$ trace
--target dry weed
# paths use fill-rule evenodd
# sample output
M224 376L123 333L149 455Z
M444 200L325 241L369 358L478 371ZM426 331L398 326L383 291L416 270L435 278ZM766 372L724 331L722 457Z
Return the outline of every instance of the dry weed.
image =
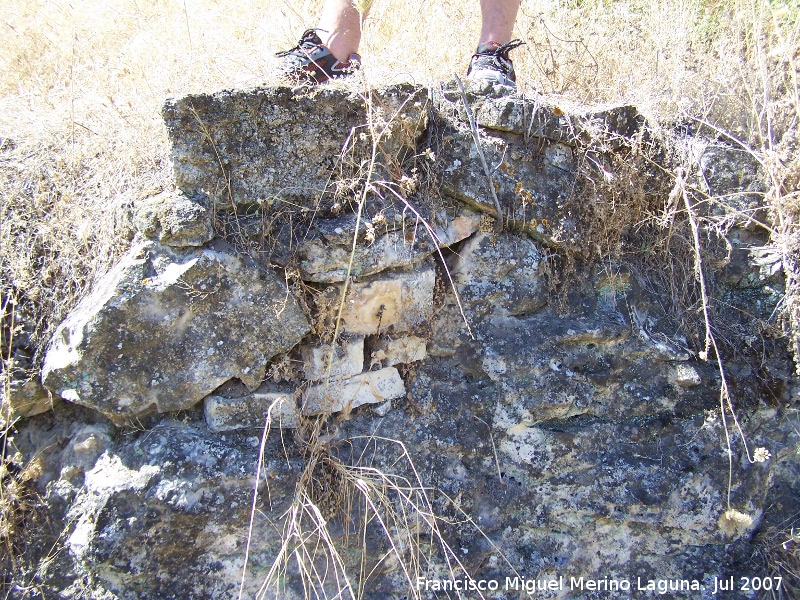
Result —
M770 527L756 536L756 548L752 558L754 565L763 569L766 574L773 578L782 577L782 582L781 590L775 590L765 593L763 597L775 600L795 598L800 594L800 533L794 528Z
M356 437L338 441L326 428L328 419L307 420L302 441L305 452L305 465L296 485L295 497L285 516L280 550L256 597L282 596L288 581L296 577L307 598L363 598L381 577L397 576L409 598L423 598L417 582L436 572L448 580L472 581L471 573L447 540L445 529L456 526L483 537L494 549L499 559L505 560L503 554L481 531L474 521L459 508L458 504L424 483L402 441L378 436ZM256 483L250 522L257 517L258 482ZM271 425L268 418L262 439L262 453ZM248 576L246 555L239 596ZM483 594L476 590L474 597L484 598ZM511 564L506 561L510 572L516 572ZM455 516L445 517L446 511Z
M30 539L30 530L34 521L39 517L42 510L42 499L36 488L36 481L41 474L41 465L38 459L27 462L15 448L13 442L12 430L7 428L0 433L0 570L5 576L0 579L0 592L7 591L26 578L27 565L23 556Z

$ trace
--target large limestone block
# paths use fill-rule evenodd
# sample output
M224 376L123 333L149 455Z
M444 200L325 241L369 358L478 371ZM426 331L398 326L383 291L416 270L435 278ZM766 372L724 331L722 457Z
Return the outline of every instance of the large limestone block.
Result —
M350 333L368 335L390 330L397 332L412 331L428 320L432 313L435 281L435 272L432 262L427 262L424 267L413 271L401 271L385 274L367 281L354 283L350 285L342 317L345 330Z
M388 367L377 371L371 371L348 379L344 379L314 386L306 390L303 396L303 414L308 415L339 412L346 409L353 409L365 404L379 404L389 400L402 397L406 392L404 383L396 368Z
M642 129L645 120L634 107L624 106L570 115L538 98L467 96L474 118L480 129L480 147L491 172L492 183L505 220L512 220L537 240L553 247L579 249L584 245L579 228L580 221L590 208L578 190L577 171L587 147L592 147L591 163L603 162L599 155L616 151L630 144L630 138ZM452 88L434 94L434 106L437 112L436 127L442 132L434 148L442 176L442 188L449 195L492 215L496 210L484 167L479 155L460 93Z
M282 280L222 248L177 253L152 241L138 244L104 277L58 328L45 357L42 383L64 399L97 409L112 418L137 415L154 407L158 412L188 409L229 379L237 377L252 389L259 385L269 358L294 346L310 328L296 300L287 291Z
M492 183L506 219L510 217L539 240L553 246L571 245L577 243L577 217L586 210L574 197L573 191L576 185L574 149L568 145L547 140L534 147L524 142L521 136L499 131L481 133L481 148L488 164L498 168L492 172ZM472 134L462 126L449 122L445 127L447 142L436 149L442 171L442 188L448 194L484 212L494 214L495 207L484 170L475 146Z
M380 141L380 164L399 161L414 148L417 137L423 133L427 114L425 92L418 86L402 84L372 91L369 103L359 94L338 85L315 89L275 87L192 95L166 102L162 111L172 145L172 157L177 185L190 197L200 193L207 194L215 204L275 204L281 211L315 207L332 180L355 175L371 148L368 125L371 119L379 132L385 132Z

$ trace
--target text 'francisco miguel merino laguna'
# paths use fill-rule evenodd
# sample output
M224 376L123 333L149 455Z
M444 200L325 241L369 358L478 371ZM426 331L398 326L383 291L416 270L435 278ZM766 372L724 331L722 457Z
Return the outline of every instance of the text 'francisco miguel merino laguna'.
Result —
M580 577L537 579L516 576L518 577L506 577L501 589L501 581L492 579L472 579L468 578L447 580L417 578L417 589L436 592L495 591L502 589L506 591L523 591L531 595L544 591L572 590L608 592L625 591L645 591L665 594L681 591L698 591L703 589L701 582L695 579L644 579L637 577L636 580L607 578L595 579Z

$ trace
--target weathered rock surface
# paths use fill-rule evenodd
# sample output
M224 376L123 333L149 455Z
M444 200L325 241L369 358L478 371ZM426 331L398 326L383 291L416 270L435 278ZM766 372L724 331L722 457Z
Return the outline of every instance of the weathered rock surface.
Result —
M7 386L3 386L0 390L0 429L4 428L15 420L33 416L44 413L53 407L53 399L37 380L30 380L12 379Z
M481 147L488 165L492 165L492 184L498 197L505 219L510 218L527 227L539 240L552 246L570 245L576 243L578 206L574 204L575 176L572 146L544 139L539 143L525 143L522 137L500 131L485 131L481 136ZM437 156L442 166L442 178L444 191L481 211L496 215L485 172L476 150L471 132L463 125L448 123L442 135L447 142L437 149Z
M490 235L482 233L472 237L460 250L452 268L452 275L463 304L470 309L470 316L479 317L491 312L513 316L532 313L545 306L549 298L547 278L547 252L538 244L529 238L513 235L503 235L495 239Z
M613 152L624 147L642 130L644 119L633 106L621 106L569 115L538 97L531 99L467 95L475 121L480 127L480 144L505 221L514 221L540 242L555 247L574 248L582 243L577 220L587 210L578 194L576 153L586 153L588 146L593 153ZM496 217L496 210L488 184L486 171L479 157L462 97L457 89L447 88L433 96L438 118L435 125L438 131L436 153L442 172L442 184L446 193Z
M495 384L498 392L498 411L514 409L505 417L517 423L563 419L578 415L589 415L617 421L645 415L672 412L698 412L707 406L707 389L694 389L693 382L701 383L698 371L705 372L708 366L699 363L693 366L669 359L655 343L631 331L618 314L597 313L588 318L574 316L562 317L550 309L525 318L499 316L490 318L476 328L476 336L482 345L476 352L480 367Z
M164 245L176 247L200 246L213 239L215 234L208 208L198 201L193 201L178 191L169 191L141 201L134 207L132 222L138 231L148 238L155 239Z
M257 390L241 398L229 398L212 395L205 398L204 403L204 412L206 424L212 432L218 432L245 429L263 430L268 416L270 427L293 429L300 426L300 413L293 393L271 391L263 386Z
M439 503L436 511L452 517L443 532L473 577L503 581L516 573L529 578L587 577L627 579L698 579L706 591L671 594L677 598L712 598L713 579L758 572L747 560L756 547L749 539L755 529L771 520L776 501L789 511L800 510L800 462L797 458L796 419L790 414L764 409L742 420L752 447L766 447L774 456L764 463L748 464L737 442L732 505L753 520L740 530L727 533L718 525L725 508L727 458L721 420L711 411L681 414L671 410L620 420L588 416L536 420L537 404L526 406L534 418L520 423L498 411L498 385L487 376L473 375L466 352L459 358L424 361L411 391L416 404L432 408L419 414L397 409L376 419L361 411L340 424L327 443L343 442L342 449L380 432L402 439L426 485L444 492L480 526L480 532L451 505ZM150 430L114 437L109 426L81 425L79 416L71 426L56 423L38 431L30 420L16 437L25 452L47 445L40 482L49 490L50 520L67 547L43 569L44 589L52 594L73 595L91 572L93 592L154 599L169 596L223 598L237 593L244 563L260 433L211 433L199 419L181 423L166 419ZM289 439L275 431L265 446L262 486L257 499L245 590L253 595L261 585L282 542L278 533L290 507L303 460ZM410 588L392 568L374 572L363 597L400 596ZM386 448L358 464L397 476L414 476ZM283 598L302 598L303 580L291 571L281 581ZM381 548L381 535L370 534L370 543ZM725 597L741 599L751 596L734 592ZM445 568L434 554L432 568ZM363 448L356 445L351 454L361 457Z
M370 100L371 112L368 116L366 100L358 93L341 87L301 88L278 87L194 95L167 102L162 111L172 143L172 156L177 186L189 197L204 193L216 205L267 203L279 210L292 210L293 205L308 209L318 208L321 197L337 192L331 182L358 173L361 160L371 148L370 121L379 133L389 124L385 135L380 141L380 166L401 161L405 153L413 150L417 139L424 131L427 114L425 93L420 87L402 84L371 93Z
M670 410L624 420L579 416L553 417L544 394L530 400L528 421L507 417L502 409L502 389L485 376L472 378L465 372L442 379L442 371L459 370L458 360L426 363L420 371L413 393L418 402L428 398L435 410L415 420L413 429L404 431L403 442L416 450L417 467L436 474L440 487L451 497L456 497L514 567L527 576L543 578L604 576L631 581L663 578L698 579L706 589L705 593L685 592L672 597L691 598L710 597L714 577L744 572L745 565L731 565L736 537L744 545L766 511L765 496L779 491L773 476L788 466L798 469L797 459L749 464L736 444L736 480L731 503L754 520L732 537L724 533L717 524L725 509L727 466L724 434L719 417L709 412L678 414ZM751 445L763 445L772 450L795 447L785 419L777 426L773 411L763 411L747 421ZM511 567L497 560L494 548L476 540L474 534L464 530L453 536L468 552L465 559L487 578L502 576ZM386 417L381 429L396 431L402 414L396 410ZM359 424L353 422L347 436L360 431ZM770 432L762 427L768 422L776 426ZM569 597L587 597L576 590Z
M44 479L49 478L50 521L57 529L68 522L57 560L45 560L40 571L45 597L62 597L149 598L228 598L237 596L241 580L260 443L258 433L211 433L200 420L184 424L166 419L144 435L112 441L106 428L94 424L80 427L54 423L41 442L49 444L49 452L43 457ZM281 540L272 527L293 496L293 477L301 466L289 440L276 433L268 442L263 467L271 479L267 487L262 480L258 497L260 513L255 515L244 594L248 597L256 596ZM285 598L302 598L302 591L286 590ZM33 442L25 430L20 435L20 443ZM43 546L43 559L49 550Z
M93 291L58 328L45 359L43 383L64 399L90 406L112 418L132 417L154 408L160 412L189 408L226 381L236 377L254 389L263 379L266 362L273 356L294 346L310 328L294 297L274 274L262 270L221 248L179 253L153 243L141 243L133 248L124 259L95 286Z
M714 196L720 199L721 203L713 205L711 210L718 210L722 214L733 214L737 222L747 224L751 218L764 219L768 216L762 206L763 194L765 190L760 164L753 154L740 148L733 148L720 144L698 142L693 149L698 154L697 159L701 180L700 184L710 196Z
M566 114L559 108L540 96L530 99L505 96L501 97L467 97L472 104L476 123L486 129L509 132L529 138L540 138L574 145L576 141L591 142L599 148L615 150L628 144L642 130L644 119L635 106L625 105ZM451 92L444 95L441 100L441 111L448 105L457 104L462 100ZM466 119L466 113L462 107L457 107L461 120Z

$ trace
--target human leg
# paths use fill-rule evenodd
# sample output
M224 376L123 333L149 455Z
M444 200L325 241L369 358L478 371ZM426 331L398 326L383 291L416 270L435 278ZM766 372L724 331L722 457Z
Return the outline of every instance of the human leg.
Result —
M500 45L508 43L511 39L517 14L520 4L520 0L481 0L482 27L480 37L479 44L484 44L490 42L495 42Z
M354 5L352 0L327 0L324 5L317 29L323 43L339 61L346 61L354 53L358 52L361 36L361 25L362 17Z
M476 53L472 57L467 75L469 79L485 84L497 84L514 88L516 84L516 78L512 62L509 57L509 52L523 44L522 40L511 40L517 14L520 4L520 0L481 0L482 26L480 40Z

